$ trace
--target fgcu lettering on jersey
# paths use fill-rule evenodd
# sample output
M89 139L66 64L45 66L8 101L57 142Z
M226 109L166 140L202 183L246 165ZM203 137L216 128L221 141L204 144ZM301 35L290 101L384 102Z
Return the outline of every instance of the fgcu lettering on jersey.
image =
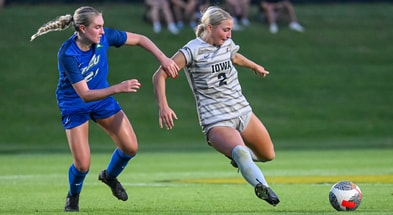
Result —
M91 69L95 66L97 66L100 60L100 55L98 55L98 56L94 54L88 64L88 66L81 69L82 73L83 76L86 81L87 82L88 82L94 78L98 73L99 72L99 68L94 69L96 70L91 71Z
M231 62L229 61L225 61L227 62L223 62L216 64L211 65L211 72L214 73L220 72L225 70L229 70L233 67L231 67Z
M81 108L85 108L95 104L95 103L100 101L86 102L82 101L82 100L71 85L84 79L88 84L89 89L102 89L109 86L107 79L109 69L107 57L107 52L110 46L119 47L125 44L128 35L124 32L108 28L105 28L105 33L101 38L100 43L96 44L90 49L87 51L81 50L76 43L76 34L74 34L66 41L62 45L58 53L59 80L56 95L60 109L66 111L69 109Z

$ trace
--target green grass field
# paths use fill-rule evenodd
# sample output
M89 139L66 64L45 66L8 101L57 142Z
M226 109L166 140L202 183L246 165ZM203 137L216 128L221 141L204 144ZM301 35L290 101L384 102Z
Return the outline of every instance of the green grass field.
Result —
M125 202L119 201L113 197L108 187L97 180L98 172L106 167L110 154L97 153L92 156L92 165L81 195L80 208L82 214L225 214L338 214L328 202L328 191L335 182L342 180L352 180L360 186L364 199L355 214L372 215L391 214L393 209L391 204L393 197L392 149L386 150L374 150L328 151L279 151L274 162L260 165L268 181L281 199L281 203L274 208L255 196L252 187L245 183L241 176L229 163L228 159L214 152L188 152L140 153L129 165L119 178L129 193L129 200ZM0 196L0 214L61 214L67 190L67 170L71 157L62 153L58 154L1 155L0 159L1 167L0 185L2 192Z
M233 38L241 47L240 52L264 66L271 72L266 79L258 79L249 71L239 67L239 75L243 90L254 110L268 128L275 143L277 158L271 163L260 165L270 183L283 201L275 208L256 198L252 189L230 165L228 160L207 146L198 125L194 101L184 75L168 82L168 100L179 118L172 132L158 128L158 116L150 77L159 65L154 58L138 47L110 49L110 83L116 83L126 79L137 78L144 85L138 93L115 95L132 122L139 138L140 152L120 178L129 193L129 201L121 202L112 197L109 189L97 180L97 172L105 168L114 147L110 139L96 126L92 124L90 138L92 153L92 165L82 193L80 205L83 214L337 214L329 204L327 195L331 185L340 180L352 180L359 185L364 194L363 201L355 214L391 214L393 195L393 96L392 71L393 41L393 4L296 4L299 19L306 28L304 35L289 31L283 22L277 35L270 35L266 26L258 22L255 5L251 13L252 28L233 33ZM72 30L48 33L30 44L29 38L44 23L57 16L72 12L81 5L11 5L0 12L0 49L2 53L0 60L0 214L62 214L67 188L67 170L71 161L54 94L58 78L56 54L60 44L72 34ZM165 31L158 35L152 33L151 26L142 21L143 6L130 4L92 4L104 12L106 26L148 35L169 56L195 36L191 30L183 30L180 35L174 36Z

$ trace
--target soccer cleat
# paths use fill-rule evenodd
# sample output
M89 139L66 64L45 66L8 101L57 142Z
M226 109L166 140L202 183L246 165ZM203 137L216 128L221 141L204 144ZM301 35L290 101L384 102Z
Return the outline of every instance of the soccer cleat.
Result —
M274 206L276 206L280 201L278 197L273 191L271 188L264 185L260 183L255 186L255 193L257 197L264 200L270 204Z
M98 179L109 186L111 188L112 192L112 194L120 200L126 201L128 198L128 196L125 190L117 179L118 178L111 178L111 177L107 175L106 170L104 170L100 172Z
M236 162L234 161L232 157L228 156L226 156L229 160L230 158L230 163L234 168L238 168L238 166Z
M64 209L65 212L78 212L79 210L79 194L76 196L71 196L69 193L66 198L66 203Z
M238 168L238 166L236 162L235 162L232 158L230 163L234 168Z

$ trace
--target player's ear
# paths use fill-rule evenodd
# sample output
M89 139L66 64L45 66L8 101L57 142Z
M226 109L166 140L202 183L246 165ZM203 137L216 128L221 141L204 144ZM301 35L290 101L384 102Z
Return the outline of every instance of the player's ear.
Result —
M213 25L209 24L208 24L206 28L206 30L210 33L212 31Z
M85 25L81 25L79 26L79 30L81 33L85 33L86 29L86 26Z

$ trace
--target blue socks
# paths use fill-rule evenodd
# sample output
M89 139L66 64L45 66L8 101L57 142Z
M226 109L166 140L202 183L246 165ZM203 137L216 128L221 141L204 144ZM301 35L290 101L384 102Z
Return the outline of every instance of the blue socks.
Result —
M268 186L268 185L261 170L260 169L254 162L248 148L245 146L238 145L233 149L232 153L232 157L235 161L238 166L241 173L248 183L254 187L258 184L261 183L266 186Z
M89 171L83 172L81 172L75 168L74 164L72 164L69 169L68 173L69 179L69 187L70 185L69 195L73 196L77 196L81 192L83 184L83 182L88 172Z
M120 174L127 165L130 159L134 157L136 155L127 155L122 152L119 148L116 148L112 155L112 157L108 166L106 172L110 177L115 178Z
M112 157L108 166L106 172L110 177L115 178L119 175L128 163L130 159L134 157L136 155L131 155L131 156L124 154L119 148L115 148L117 149L113 152ZM75 196L79 195L82 189L84 180L89 171L84 172L80 172L72 163L68 171L69 183L70 190L69 188L69 195L74 196Z

